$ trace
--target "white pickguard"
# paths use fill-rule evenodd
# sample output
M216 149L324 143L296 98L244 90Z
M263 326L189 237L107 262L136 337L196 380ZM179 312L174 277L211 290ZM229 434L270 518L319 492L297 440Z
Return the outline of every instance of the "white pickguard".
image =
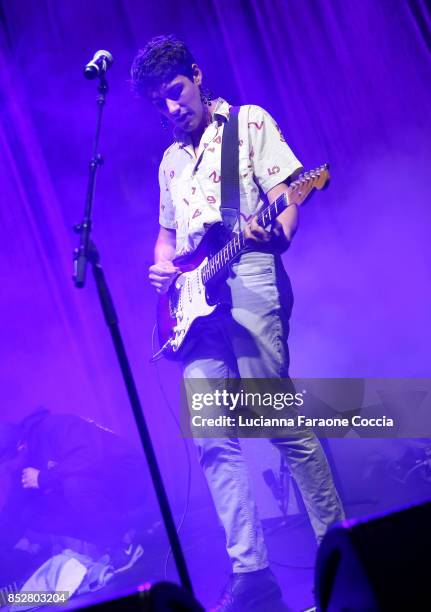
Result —
M205 287L202 281L202 269L208 261L206 257L197 268L190 272L182 273L175 281L170 298L171 314L175 317L177 322L173 330L173 335L169 342L172 349L175 353L180 348L192 324L197 318L209 315L214 311L217 305L209 305L206 298L206 292Z

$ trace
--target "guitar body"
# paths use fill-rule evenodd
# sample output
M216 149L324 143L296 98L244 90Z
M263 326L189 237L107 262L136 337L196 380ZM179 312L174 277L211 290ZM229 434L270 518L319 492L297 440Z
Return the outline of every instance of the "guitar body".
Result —
M169 359L178 359L183 343L194 323L200 318L212 314L221 303L226 303L228 288L224 281L223 275L219 274L215 281L204 285L202 278L202 269L208 261L226 243L227 233L222 223L216 223L210 227L194 252L189 255L179 257L172 262L180 269L181 273L172 284L167 293L160 296L157 308L157 323L159 342L163 356Z

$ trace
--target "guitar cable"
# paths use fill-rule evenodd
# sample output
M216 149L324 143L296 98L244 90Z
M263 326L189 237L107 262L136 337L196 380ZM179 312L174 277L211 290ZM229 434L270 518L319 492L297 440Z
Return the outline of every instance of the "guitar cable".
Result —
M178 536L182 528L189 509L192 477L190 451L185 437L181 436L183 443L185 452L187 467L187 474L186 497L183 511L176 529ZM166 406L174 422L180 433L181 433L181 427L178 419L170 403L163 385L158 362L154 361L156 371L156 375L160 391ZM164 563L164 578L167 582L167 573L169 561L172 553L172 548L169 546ZM156 323L153 327L151 341L152 349L152 353L155 354L155 338L157 326Z

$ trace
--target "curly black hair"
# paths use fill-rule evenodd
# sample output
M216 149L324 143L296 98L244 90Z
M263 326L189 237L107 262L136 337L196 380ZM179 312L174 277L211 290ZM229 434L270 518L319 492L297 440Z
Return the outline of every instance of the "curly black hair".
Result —
M168 82L174 78L179 74L181 74L193 80L193 73L192 66L195 62L194 58L190 51L183 41L180 40L173 35L163 35L152 38L145 46L144 49L139 50L133 62L131 69L131 85L134 92L140 95L146 95L148 91L159 86L164 82Z

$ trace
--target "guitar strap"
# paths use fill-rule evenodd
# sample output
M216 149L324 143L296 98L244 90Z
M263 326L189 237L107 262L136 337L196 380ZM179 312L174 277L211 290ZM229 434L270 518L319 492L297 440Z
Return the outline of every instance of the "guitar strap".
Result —
M231 233L239 219L240 203L239 158L238 117L240 106L234 106L230 108L229 117L224 126L222 141L221 156L221 214L224 225Z

